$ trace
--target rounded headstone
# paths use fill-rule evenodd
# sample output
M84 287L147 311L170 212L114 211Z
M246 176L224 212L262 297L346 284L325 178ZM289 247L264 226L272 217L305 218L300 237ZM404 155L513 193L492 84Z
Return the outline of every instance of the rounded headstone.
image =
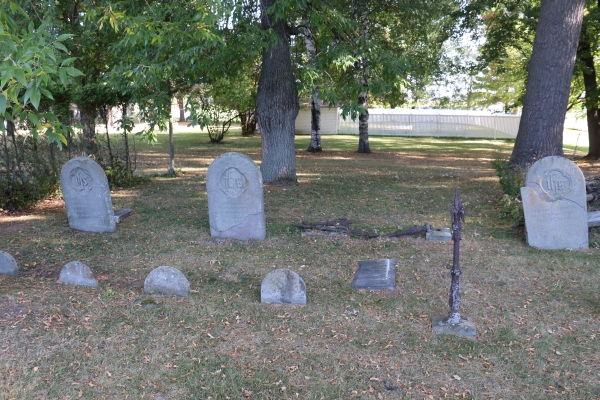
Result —
M189 296L190 287L189 282L182 272L175 268L168 266L161 266L150 272L150 273L146 278L144 284L144 291L147 293L157 293L172 296L190 297Z
M66 162L61 171L60 181L70 227L78 230L92 232L115 232L116 225L108 181L105 173L101 166L93 160L87 157L76 157Z
M98 282L95 278L93 273L89 267L83 263L79 261L73 261L66 264L62 269L59 276L59 281L64 283L90 287L97 288L98 286Z
M290 304L297 304L306 305L306 286L302 278L296 273L289 269L279 269L269 273L263 280L261 286L261 302L266 303L274 303L279 304L283 303Z
M18 272L18 267L16 261L9 253L0 250L0 274L13 276L17 276Z
M259 169L251 158L243 154L234 152L229 152L221 155L212 162L207 170L206 183L210 228L212 237L229 238L243 240L254 239L261 240L266 237L266 222L264 208L262 175Z
M527 242L531 246L543 249L559 250L564 249L585 249L589 247L587 206L585 180L584 176L577 164L563 157L557 156L549 156L535 162L528 171L526 178L525 186L521 188L521 194L525 220Z

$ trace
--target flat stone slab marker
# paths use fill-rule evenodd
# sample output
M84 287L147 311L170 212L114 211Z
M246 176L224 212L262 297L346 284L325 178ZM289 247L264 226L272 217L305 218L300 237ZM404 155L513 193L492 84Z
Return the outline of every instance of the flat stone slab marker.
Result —
M396 263L396 259L382 259L378 260L369 260L359 261L357 270L351 285L356 289L379 290L386 289L395 290Z

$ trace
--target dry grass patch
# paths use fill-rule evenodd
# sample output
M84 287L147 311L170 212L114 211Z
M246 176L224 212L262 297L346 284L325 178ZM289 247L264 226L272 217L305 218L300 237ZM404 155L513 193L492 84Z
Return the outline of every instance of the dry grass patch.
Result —
M184 172L175 178L158 177L136 188L113 190L115 206L133 208L135 213L111 234L82 233L69 230L63 204L55 201L20 214L1 216L0 247L18 259L21 278L0 277L0 383L2 399L130 398L159 399L283 399L564 398L599 398L600 272L597 264L600 236L594 228L590 235L591 250L581 252L543 251L527 247L522 234L502 212L500 186L490 163L498 154L509 155L510 142L422 138L372 138L373 155L356 155L356 137L324 137L324 154L305 154L308 138L300 137L297 144L299 184L265 186L268 238L264 241L240 242L210 238L204 174L211 160L227 151L240 151L259 161L259 138L227 137L224 145L210 146L198 135L176 134L177 167ZM386 233L416 225L449 226L449 211L457 185L467 209L461 253L463 301L461 311L474 319L480 338L475 341L432 334L431 316L446 314L452 246L418 237L367 240L350 237L302 237L292 223L348 217L356 227ZM307 283L308 305L302 308L260 304L260 284L266 273L285 266L299 273ZM349 286L359 260L390 257L398 260L396 291L356 291ZM188 277L193 291L190 300L156 297L150 301L142 294L145 275L162 264L178 268ZM97 290L59 284L55 278L64 264L80 259L94 270L101 283ZM140 161L146 172L161 173L166 170L165 146L141 147Z

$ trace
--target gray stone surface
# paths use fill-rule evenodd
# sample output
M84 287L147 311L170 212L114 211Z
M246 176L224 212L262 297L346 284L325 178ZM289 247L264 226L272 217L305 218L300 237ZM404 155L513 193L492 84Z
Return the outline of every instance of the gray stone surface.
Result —
M585 249L589 248L587 206L584 176L577 165L564 157L552 156L537 161L530 169L527 175L525 186L521 188L526 228L527 243L531 246L543 249L559 250L564 249Z
M150 272L150 273L146 278L144 284L144 292L149 293L156 293L174 296L189 297L190 287L189 282L182 272L175 268L168 266L161 266Z
M116 228L109 187L107 177L101 166L88 157L78 157L70 160L64 165L61 171L61 186L66 207L70 227L77 230L92 232L114 232Z
M114 219L116 223L120 223L130 216L132 214L132 210L130 209L124 208L126 209L120 209L114 210Z
M477 337L476 327L472 321L469 317L461 317L461 321L457 324L450 324L446 322L447 316L432 317L432 327L435 334L446 334L469 338L476 339Z
M282 304L280 303L306 305L306 286L302 278L296 273L289 269L279 269L269 273L263 280L261 284L261 302L266 303L271 303Z
M0 275L18 276L18 266L16 260L8 253L0 250Z
M436 228L430 227L428 224L426 232L426 240L439 241L450 241L452 238L452 236L450 228Z
M217 157L210 165L207 172L206 183L211 236L223 238L232 238L242 240L254 239L261 240L266 237L266 222L264 208L262 174L252 159L240 153L228 152Z
M95 278L93 273L89 267L83 263L79 261L72 261L65 265L62 269L59 276L59 281L64 283L90 287L97 288L98 286L98 282Z
M369 260L359 261L357 270L351 285L357 289L380 290L384 289L395 290L396 263L396 259L382 259L378 260Z
M600 226L600 211L592 211L594 212L589 212L587 213L588 219L588 226L589 228L593 227L597 227Z

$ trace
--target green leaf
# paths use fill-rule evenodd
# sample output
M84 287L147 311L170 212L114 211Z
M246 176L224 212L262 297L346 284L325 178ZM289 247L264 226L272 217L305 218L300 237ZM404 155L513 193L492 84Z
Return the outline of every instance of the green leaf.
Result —
M60 42L57 41L53 42L53 46L56 48L65 52L68 53L68 49Z
M34 125L38 126L39 124L39 120L35 114L33 113L28 113L27 115L27 119L33 123Z
M20 84L24 86L27 86L27 82L26 80L24 71L21 69L17 68L13 70L13 74Z
M67 77L67 74L64 68L60 68L58 71L59 76L60 80L64 87L68 85Z
M55 40L59 41L63 41L74 36L73 34L62 34Z
M83 73L79 70L73 67L64 67L65 70L68 75L74 77L83 75Z
M62 61L60 66L66 66L71 63L79 57L69 57Z
M4 88L4 87L7 83L13 76L13 70L9 68L3 74L0 81L0 88Z
M43 95L50 99L54 99L51 93L46 88L42 87L40 87L40 90Z
M41 98L41 93L39 87L36 86L32 88L30 96L31 102L35 109L38 109Z
M0 94L0 114L4 114L6 110L7 100L4 94Z
M30 98L32 89L32 86L29 86L25 92L23 99L23 105L26 105L28 102Z

